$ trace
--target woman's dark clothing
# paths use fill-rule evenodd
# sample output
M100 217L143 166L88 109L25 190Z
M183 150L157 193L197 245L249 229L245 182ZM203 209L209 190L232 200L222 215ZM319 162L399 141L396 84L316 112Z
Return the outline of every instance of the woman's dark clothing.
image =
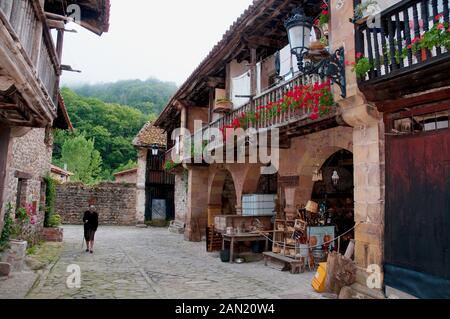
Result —
M90 241L94 240L95 234L97 230L98 226L98 214L95 212L86 211L84 214L83 218L84 228L84 236L86 240L86 241Z

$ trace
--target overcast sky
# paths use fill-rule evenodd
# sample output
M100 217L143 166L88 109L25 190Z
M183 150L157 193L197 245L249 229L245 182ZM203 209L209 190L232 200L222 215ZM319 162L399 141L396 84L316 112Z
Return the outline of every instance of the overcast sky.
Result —
M64 45L63 64L68 64L74 69L82 70L82 73L64 72L62 80L64 84L108 82L126 79L145 79L153 77L166 81L172 81L179 85L184 81L209 52L239 15L251 4L253 0L166 0L162 1L146 0L111 0L110 30L100 37L72 23L67 25L67 29L77 29L79 33L66 33Z

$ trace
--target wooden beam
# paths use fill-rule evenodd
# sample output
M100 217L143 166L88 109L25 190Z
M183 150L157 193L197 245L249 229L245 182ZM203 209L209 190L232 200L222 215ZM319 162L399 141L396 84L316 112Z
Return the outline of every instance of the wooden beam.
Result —
M11 103L0 102L0 109L3 110L16 110L17 108L15 104Z
M447 88L442 88L428 91L421 94L415 94L411 96L399 99L392 100L382 101L378 103L378 108L383 112L389 112L394 111L398 109L407 108L415 106L422 104L427 103L443 100L450 98L450 87L445 87Z
M283 48L287 43L287 38L286 41L285 41L274 38L271 38L263 36L244 36L243 39L244 42L248 43L248 45L255 47L268 47L272 48L279 49Z
M225 85L225 79L221 77L208 77L207 80L207 86L215 88L220 85Z
M49 27L49 28L54 29L58 29L62 30L65 29L65 25L63 21L57 20L55 20L47 19L47 23Z
M30 173L17 170L16 170L14 174L15 179L16 178L25 179L31 179L33 178L33 174Z

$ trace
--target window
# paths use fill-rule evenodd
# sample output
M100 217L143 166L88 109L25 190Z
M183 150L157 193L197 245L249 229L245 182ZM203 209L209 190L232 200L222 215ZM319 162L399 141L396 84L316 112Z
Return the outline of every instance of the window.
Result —
M27 193L27 179L21 178L19 178L18 181L17 191L16 202L16 209L23 207L26 205Z
M411 133L426 132L450 128L450 109L445 111L435 112L423 115L407 117L399 119L394 120L394 127L393 131L396 133Z

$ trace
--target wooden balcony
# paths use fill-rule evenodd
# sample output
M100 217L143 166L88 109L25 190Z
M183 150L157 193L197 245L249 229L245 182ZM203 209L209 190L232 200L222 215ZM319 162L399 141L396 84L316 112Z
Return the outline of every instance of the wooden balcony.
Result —
M46 20L43 9L38 1L32 0L0 0L0 34L3 48L0 53L0 62L2 70L0 77L1 83L0 106L0 120L11 125L36 126L44 126L51 122L56 116L56 111L58 103L58 89L60 72L60 63Z
M245 123L240 127L244 129L253 128L258 132L269 131L275 128L279 129L280 140L279 144L281 148L289 148L291 138L308 134L345 124L340 118L336 105L333 103L327 106L327 111L316 118L311 116L314 111L310 108L298 107L287 107L281 112L275 112L271 115L261 110L271 104L276 105L280 100L285 99L288 93L305 85L307 85L312 88L315 82L320 83L324 83L324 81L315 77L306 77L301 75L297 75L292 79L276 86L251 99L250 102L238 108L205 126L201 129L191 135L191 142L198 139L209 141L208 146L214 149L218 149L224 146L224 140L213 140L212 136L209 140L206 131L211 128L223 131L227 126L231 126L245 114L253 114L260 113L259 117ZM183 154L182 162L190 162L194 156L191 154ZM172 155L173 147L166 152L166 162L173 160ZM203 162L192 165L207 165Z
M417 44L420 38L425 34L443 22L449 22L449 0L404 0L381 12L379 22L376 18L372 23L364 23L356 26L355 38L356 42L356 52L361 54L368 59L371 67L367 75L358 81L359 87L369 101L382 104L390 100L395 100L410 94L443 87L450 85L450 53L448 47L439 46L428 49L420 48Z
M311 116L313 112L310 108L294 107L287 107L281 112L276 112L275 115L269 116L265 113L259 111L264 107L271 104L275 104L279 101L286 98L287 94L295 89L304 85L308 85L312 86L316 82L325 82L317 77L308 77L298 74L293 78L274 87L251 99L250 102L236 109L206 126L203 130L210 128L222 129L228 126L232 126L243 114L252 114L259 113L258 117L246 122L242 128L244 129L251 128L255 129L259 132L265 131L269 131L275 128L280 129L280 147L289 147L289 139L293 137L309 134L318 131L337 126L341 123L337 115L337 109L335 105L329 106L327 114L323 114L316 118Z

